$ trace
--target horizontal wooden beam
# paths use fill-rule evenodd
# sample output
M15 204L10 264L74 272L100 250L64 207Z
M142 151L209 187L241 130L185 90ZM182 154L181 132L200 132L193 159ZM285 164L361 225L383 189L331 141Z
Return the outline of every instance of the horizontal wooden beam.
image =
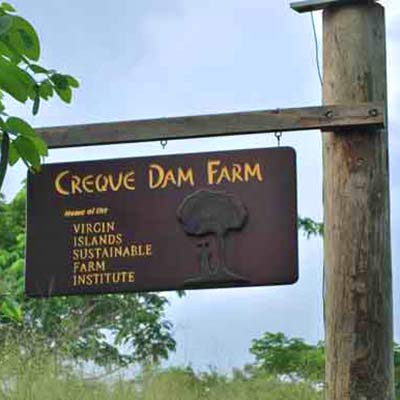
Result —
M340 128L363 126L384 126L385 120L385 110L383 104L373 103L349 106L338 105L332 106L282 109L209 115L154 119L69 126L53 127L36 129L42 138L47 142L49 148L59 148L108 144L127 143L171 139L195 138L253 133L294 131L318 129L325 130L334 130Z
M309 0L305 1L294 2L289 5L294 10L300 13L315 11L324 9L325 8L333 6L340 6L349 4L353 3L354 4L370 3L375 1L373 0Z

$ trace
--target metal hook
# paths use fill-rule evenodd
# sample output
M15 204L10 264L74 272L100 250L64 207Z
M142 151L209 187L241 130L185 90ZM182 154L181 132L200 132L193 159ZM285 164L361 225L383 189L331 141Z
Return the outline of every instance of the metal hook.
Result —
M160 143L163 149L165 149L166 145L167 147L168 142L169 141L164 139L160 141Z
M280 147L280 143L282 135L282 132L275 132L274 136L276 137L278 145L278 147Z

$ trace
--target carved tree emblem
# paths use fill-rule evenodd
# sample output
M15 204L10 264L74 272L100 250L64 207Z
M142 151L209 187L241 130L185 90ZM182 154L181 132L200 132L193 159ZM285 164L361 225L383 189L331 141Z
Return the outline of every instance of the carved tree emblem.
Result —
M199 237L198 247L199 249L200 275L186 280L185 286L205 286L209 283L248 282L248 280L232 271L227 264L226 257L226 242L229 232L235 230L240 230L244 227L247 220L247 210L243 204L237 196L221 191L199 190L185 198L179 207L177 213L178 219L182 224L185 231L188 235ZM211 236L209 240L216 239L218 252L217 257L218 261L214 264L211 263L211 256L210 243L207 239L206 236Z

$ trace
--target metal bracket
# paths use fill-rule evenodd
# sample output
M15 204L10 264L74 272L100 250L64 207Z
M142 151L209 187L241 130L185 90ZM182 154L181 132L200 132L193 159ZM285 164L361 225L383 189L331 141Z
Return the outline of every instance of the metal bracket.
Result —
M307 0L305 1L294 2L290 4L290 7L297 12L302 13L306 12L310 12L324 9L333 6L342 6L350 4L368 4L375 3L375 0Z

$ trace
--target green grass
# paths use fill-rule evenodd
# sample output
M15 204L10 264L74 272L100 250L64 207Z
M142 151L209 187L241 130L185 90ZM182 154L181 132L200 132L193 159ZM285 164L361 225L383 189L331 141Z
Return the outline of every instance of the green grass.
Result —
M322 394L315 391L308 385L303 383L293 384L283 382L275 378L264 376L259 376L249 379L242 373L237 373L231 378L213 372L197 375L190 369L177 368L148 370L140 374L132 381L118 379L103 381L89 379L76 367L67 366L67 363L58 361L56 354L40 347L31 346L34 350L29 354L21 354L18 346L8 345L0 349L0 400L11 400L163 400L218 400L222 399L237 400L251 399L256 400L322 400Z

